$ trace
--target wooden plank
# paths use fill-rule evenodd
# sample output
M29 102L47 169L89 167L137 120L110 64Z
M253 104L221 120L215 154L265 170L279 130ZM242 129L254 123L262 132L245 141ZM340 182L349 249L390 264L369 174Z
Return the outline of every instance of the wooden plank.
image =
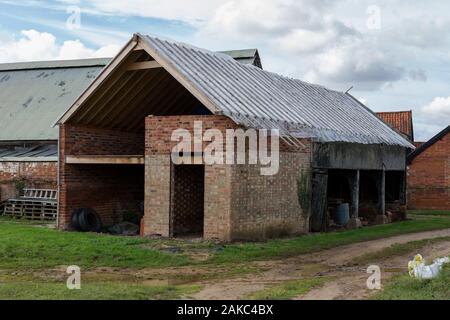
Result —
M104 155L85 155L81 156L71 155L67 155L65 161L66 164L107 164L128 165L132 164L135 165L139 165L144 164L144 156L134 155L110 155L112 156Z
M152 91L152 83L157 82L151 80L155 80L160 71L146 71L137 74L137 78L135 78L131 84L121 94L112 104L108 105L109 112L104 112L96 118L95 124L100 125L104 127L111 127L111 124L117 121L121 121L120 118L121 113L123 118L128 120L128 113L133 109L128 106L131 101L139 100L141 92Z
M145 49L147 53L160 63L163 68L167 71L179 82L193 95L208 109L213 113L220 113L221 111L209 97L193 83L186 77L181 73L178 70L172 63L159 54L157 50L151 46L149 44L142 36L138 35L138 43Z
M353 174L351 178L351 195L352 199L351 208L351 217L354 218L359 218L359 203L360 183L360 171L356 170Z
M56 121L55 125L59 123L65 123L79 108L99 87L103 83L108 79L113 71L116 71L121 64L133 51L138 43L138 37L134 36L119 53L101 72L97 77L93 83L86 89L69 109L65 112L61 118Z
M126 69L128 71L145 70L149 69L162 68L162 66L156 61L145 61L141 62L136 62L129 65Z
M378 214L381 215L385 215L386 211L386 186L385 188L386 176L384 168L383 170L379 172L378 183L377 182L378 194Z
M312 231L317 232L325 231L326 227L326 218L327 200L328 178L328 172L316 172L313 177L312 194L312 204L311 227Z
M99 90L85 101L88 105L87 110L78 110L75 119L77 123L89 123L98 114L103 111L103 109L110 101L114 101L113 99L124 86L128 83L129 79L133 78L133 73L127 72L127 67L146 53L143 49L142 50L134 51L124 60L122 64L115 72L111 74L110 78L101 85L101 90Z
M125 73L126 68L126 64L124 61L124 65L119 68L109 77L117 79L112 84L108 86L107 84L103 85L101 90L98 90L100 98L92 100L90 96L88 103L92 106L86 111L79 116L77 111L76 121L79 123L89 123L101 112L103 112L104 107L108 105L111 101L115 101L117 98L117 96L121 91L124 86L128 85L129 80L133 78L133 73ZM130 60L134 61L143 55L142 51L133 51L126 60ZM95 109L91 110L94 105ZM115 74L119 74L116 77ZM90 116L87 119L86 116Z

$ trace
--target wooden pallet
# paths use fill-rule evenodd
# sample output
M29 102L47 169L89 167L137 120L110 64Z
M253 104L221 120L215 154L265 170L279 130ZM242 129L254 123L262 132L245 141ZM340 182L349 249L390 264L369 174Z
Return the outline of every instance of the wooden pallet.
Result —
M57 203L48 201L37 201L18 199L11 199L6 202L3 211L3 215L15 218L21 218L31 220L55 220L57 216Z
M24 197L17 199L8 199L3 205L3 215L15 218L31 220L54 221L57 217L57 190L39 189L24 189Z

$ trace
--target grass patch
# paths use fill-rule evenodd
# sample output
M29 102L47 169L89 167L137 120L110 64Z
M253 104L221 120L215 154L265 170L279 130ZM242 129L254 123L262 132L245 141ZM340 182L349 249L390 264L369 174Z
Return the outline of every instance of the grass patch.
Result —
M0 269L41 269L64 265L77 265L83 268L91 268L104 266L133 268L178 266L188 264L190 260L182 255L170 254L140 246L151 242L151 240L135 237L119 237L86 233L64 232L47 228L1 219L0 224Z
M412 211L408 211L408 214L423 216L446 216L450 217L450 211L444 210L410 210Z
M188 296L200 291L201 287L192 285L174 286L169 285L165 286L148 286L130 283L113 282L89 283L82 283L81 290L68 290L65 283L45 282L12 282L10 283L4 283L0 284L0 300L152 300L156 299L173 300Z
M0 219L0 269L42 269L53 268L58 266L77 265L84 269L103 267L113 267L117 268L174 267L187 265L206 266L234 263L240 264L251 261L266 260L299 255L349 244L404 234L425 231L450 228L450 218L427 216L420 219L386 225L333 233L309 235L290 239L273 240L263 243L247 243L219 246L209 243L192 243L169 240L153 240L137 237L123 237L86 233L64 232L43 226L38 226L13 220ZM197 261L188 254L203 254L207 252L208 256L206 260ZM163 249L174 245L182 249L178 252L169 252ZM246 270L237 269L235 273L245 273Z
M396 256L400 256L415 252L426 246L445 241L450 241L450 237L440 237L442 238L429 239L410 242L402 244L395 244L389 247L376 252L368 253L361 256L357 257L353 260L354 263L362 265L377 262L391 258Z
M373 299L382 300L450 300L450 266L446 265L438 278L431 280L423 280L423 281L411 278L407 275L397 276L385 287L383 291L372 297Z
M247 243L227 245L221 253L218 253L210 259L210 263L227 263L270 259L281 258L309 253L344 245L406 234L442 229L450 228L450 219L438 217L429 217L426 219L405 221L392 224L370 227L356 230L309 235L291 239L273 240L263 243Z
M291 299L307 293L314 288L321 285L331 279L328 277L319 277L313 278L285 282L281 284L267 288L263 290L250 294L245 298L252 300L289 300Z

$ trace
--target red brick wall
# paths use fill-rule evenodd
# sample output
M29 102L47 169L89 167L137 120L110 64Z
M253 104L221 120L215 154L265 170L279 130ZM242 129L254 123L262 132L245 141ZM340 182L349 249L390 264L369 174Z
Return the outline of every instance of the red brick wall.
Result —
M210 129L218 129L224 133L226 129L233 129L237 128L236 124L230 119L224 116L215 116L209 115L205 116L160 116L158 117L150 116L146 118L146 135L145 148L146 146L145 154L171 154L173 147L177 145L177 142L171 141L171 137L174 130L181 128L191 131L195 121L202 121L203 127L202 125L203 131Z
M450 210L450 134L448 134L439 141L417 156L409 166L408 171L408 207L411 209L425 209Z
M66 124L60 126L60 151L59 220L59 227L66 229L70 227L70 217L75 208L91 208L98 212L104 225L110 225L121 221L123 214L129 211L137 211L139 200L144 200L144 166L104 165L85 165L65 164L65 155L144 155L144 143L143 134L116 131Z
M0 162L0 201L19 196L17 195L17 184L23 184L27 188L57 189L57 162Z
M205 165L204 238L209 239L215 238L226 241L238 239L248 239L252 240L306 232L306 222L303 212L298 203L297 178L301 169L310 170L311 154L310 141L303 141L306 147L303 151L294 150L281 142L280 174L269 177L260 175L259 165ZM177 142L170 141L173 130L181 128L191 131L195 121L202 121L203 129L219 129L225 136L225 130L237 128L236 123L224 116L171 116L169 117L147 117L146 122L146 190L145 215L143 225L143 235L159 234L165 236L170 236L170 221L172 169L170 155Z
M144 216L142 235L158 234L164 236L171 236L170 231L171 190L172 168L170 156L173 148L178 143L170 140L174 130L181 128L191 131L194 125L194 121L202 121L204 131L210 129L220 129L223 133L227 129L236 129L235 123L226 116L169 116L155 117L151 116L146 118L146 152L145 217ZM217 238L224 240L230 240L230 191L231 173L230 166L222 166L214 165L205 167L205 202L204 237L208 239Z

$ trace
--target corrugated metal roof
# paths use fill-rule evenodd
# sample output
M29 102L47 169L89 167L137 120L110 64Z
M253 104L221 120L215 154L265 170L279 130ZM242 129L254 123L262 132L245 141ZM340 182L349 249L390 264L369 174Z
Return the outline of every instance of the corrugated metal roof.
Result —
M406 136L411 142L414 141L413 122L412 115L412 111L401 111L397 112L378 112L377 115L384 121L390 125L395 129Z
M351 95L265 71L253 66L238 63L229 56L194 47L189 45L148 36L140 35L157 54L156 60L161 59L175 68L183 77L212 102L215 108L239 124L249 127L265 128L269 129L276 128L280 129L282 134L287 134L298 137L311 137L323 142L347 142L367 144L376 144L399 145L407 147L413 147L409 142L383 122L371 111Z
M69 108L75 100L89 85L110 59L86 59L88 60L57 61L5 64L0 65L0 140L8 141L23 140L56 140L58 136L58 129L51 126L59 115Z
M37 162L41 161L52 162L56 162L57 160L58 152L57 145L37 145L35 146L22 148L24 147L4 148L0 148L0 162L19 162L30 161Z

